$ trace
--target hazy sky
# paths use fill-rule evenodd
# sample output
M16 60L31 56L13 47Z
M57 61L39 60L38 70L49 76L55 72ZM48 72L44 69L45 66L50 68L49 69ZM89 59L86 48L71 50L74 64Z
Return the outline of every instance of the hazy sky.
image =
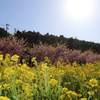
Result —
M82 40L96 42L96 43L100 43L100 0L0 0L0 27L5 28L5 24L10 24L9 28L9 32L13 34L14 32L14 28L21 31L25 30L28 31L34 31L38 32L38 31L42 34L50 33L51 34L56 35L58 36L63 35L68 38L72 37L75 38ZM83 2L80 2L81 1Z

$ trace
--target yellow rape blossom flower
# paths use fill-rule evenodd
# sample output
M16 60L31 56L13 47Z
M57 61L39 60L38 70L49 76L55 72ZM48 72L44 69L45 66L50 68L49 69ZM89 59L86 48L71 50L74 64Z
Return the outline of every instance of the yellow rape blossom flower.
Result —
M10 59L11 60L10 54L6 54L5 57L4 61L5 61L7 65L11 65Z
M27 63L25 59L22 59L22 63L24 64L28 64Z
M76 97L77 95L78 94L73 91L68 91L67 94L71 96Z
M18 61L19 56L15 54L15 56L14 54L11 58L12 61Z
M6 67L4 71L4 75L5 73L4 77L5 76L14 75L15 70L12 69L12 67L8 68L10 67Z
M98 80L97 80L94 78L89 80L89 86L90 84L93 88L94 87L98 85Z
M10 88L10 84L3 84L3 89L9 89Z
M53 76L52 74L48 76L50 76L51 79Z
M90 95L93 96L94 95L94 91L93 91L86 92Z
M70 82L64 82L64 85L70 85L72 83Z
M24 83L21 81L23 80L16 79L15 83L18 84Z
M72 64L73 67L77 67L78 65L75 60Z
M78 94L77 93L78 97L82 97L82 94Z
M80 98L82 99L78 99L81 100L87 100L87 98Z
M9 98L2 96L0 96L0 100L11 100Z
M35 58L34 56L31 60L31 63L32 61L34 65L37 66L36 56Z
M63 99L67 96L64 94L63 94L59 97L62 99Z
M31 60L32 62L36 61L36 57L33 57Z
M6 54L5 59L6 60L10 59L10 54Z
M3 60L3 56L4 55L0 54L0 60Z
M60 92L65 93L68 91L68 88L62 88L62 91Z
M28 70L30 69L27 64L22 64L21 68L23 71Z
M55 79L50 79L49 84L53 86L54 86L59 82Z
M48 57L47 56L43 58L45 59L44 62L46 63L50 63L50 61Z

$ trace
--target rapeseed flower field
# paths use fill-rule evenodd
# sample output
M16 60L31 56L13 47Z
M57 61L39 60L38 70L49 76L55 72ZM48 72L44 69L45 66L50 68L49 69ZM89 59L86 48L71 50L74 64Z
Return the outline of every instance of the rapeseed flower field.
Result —
M75 62L71 63L64 63L58 62L57 65L53 65L49 62L51 61L46 57L44 61L38 64L35 57L31 59L35 67L29 67L26 61L23 58L23 63L18 63L19 57L20 56L16 55L11 56L8 54L6 54L5 58L1 53L0 58L0 100L100 100L100 62L88 63L80 65Z

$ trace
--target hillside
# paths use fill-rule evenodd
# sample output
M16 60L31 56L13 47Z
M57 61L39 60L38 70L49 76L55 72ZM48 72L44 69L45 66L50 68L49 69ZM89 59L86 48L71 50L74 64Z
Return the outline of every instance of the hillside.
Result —
M57 36L47 33L43 35L39 32L31 31L26 31L28 32L24 31L19 31L19 30L15 32L13 36L15 36L19 38L19 39L23 38L27 41L25 42L28 42L28 46L31 47L34 45L32 44L39 44L41 41L43 44L54 45L52 46L57 46L57 44L63 44L67 46L67 48L74 50L81 50L83 52L89 50L93 51L92 52L100 54L100 43L96 43L83 40L79 40L79 39L71 37L72 38L67 38L62 35L58 36ZM12 34L6 32L3 28L0 28L0 38L9 36L10 35Z
M19 38L24 38L26 41L27 39L27 41L30 45L31 46L33 44L39 44L41 41L43 44L47 44L55 46L58 44L65 44L69 49L76 50L74 49L79 50L81 50L83 52L89 50L94 51L92 52L100 54L100 43L97 43L85 41L83 40L84 41L74 38L70 37L72 38L67 38L62 35L58 36L57 36L47 33L43 35L39 32L34 32L36 31L31 32L33 31L27 31L29 32L24 31L20 32L22 31L18 31L13 35Z

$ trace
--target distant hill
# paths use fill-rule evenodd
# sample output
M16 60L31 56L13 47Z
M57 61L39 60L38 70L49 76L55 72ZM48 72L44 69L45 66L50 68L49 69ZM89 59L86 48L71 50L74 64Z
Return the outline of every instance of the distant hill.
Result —
M83 52L89 50L94 51L92 52L100 54L100 44L98 43L90 42L86 41L82 40L84 41L74 38L70 37L72 38L67 38L62 35L58 36L57 36L47 33L43 35L39 32L34 32L36 31L31 32L33 31L29 31L25 32L27 31L21 31L23 32L19 31L18 31L13 35L16 36L19 38L23 38L26 39L30 46L33 44L39 44L41 41L43 44L47 44L55 46L58 44L65 44L69 49L73 49L80 50Z

